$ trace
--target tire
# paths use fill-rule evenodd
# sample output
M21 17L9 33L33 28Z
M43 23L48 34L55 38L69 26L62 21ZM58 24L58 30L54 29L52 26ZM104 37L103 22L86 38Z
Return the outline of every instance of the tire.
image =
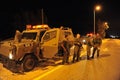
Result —
M36 65L36 60L33 56L32 58L32 55L29 55L25 56L25 57L23 61L21 66L22 66L23 71L27 71L26 72L30 71L34 69Z

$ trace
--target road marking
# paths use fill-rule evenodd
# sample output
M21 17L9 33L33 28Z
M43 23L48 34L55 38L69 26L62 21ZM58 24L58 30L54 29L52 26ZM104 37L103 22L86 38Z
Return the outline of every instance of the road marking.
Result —
M51 73L60 68L64 66L65 65L61 65L57 67L48 72L47 72L42 75L41 75L34 79L35 80L39 80Z
M39 80L53 72L58 69L59 69L65 65L61 65L53 69L52 70L45 73L41 75L34 79L35 80ZM86 46L87 45L83 46L84 48L85 49L81 52L81 56L86 54L85 53L86 48L85 50ZM55 64L62 62L62 60L58 60L60 61L55 62ZM70 55L70 60L72 60L73 55L73 53L71 57Z

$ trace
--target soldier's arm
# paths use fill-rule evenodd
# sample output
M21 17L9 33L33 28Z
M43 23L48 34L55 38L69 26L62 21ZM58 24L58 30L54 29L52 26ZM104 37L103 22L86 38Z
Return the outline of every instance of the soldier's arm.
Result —
M64 46L62 42L61 46L65 52L67 52L66 48Z

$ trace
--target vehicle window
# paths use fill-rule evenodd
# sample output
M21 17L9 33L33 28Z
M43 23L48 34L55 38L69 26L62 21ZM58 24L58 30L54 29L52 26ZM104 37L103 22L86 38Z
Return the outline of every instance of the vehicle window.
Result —
M50 31L52 32L47 32L43 38L44 41L47 41L52 39L56 37L56 35L57 31Z
M64 32L65 35L71 35L71 32Z
M37 32L27 32L22 34L22 39L33 39L34 40L36 38Z
M45 29L45 31L41 31L40 34L39 39L41 42L41 39L43 35L46 31Z
M48 34L47 32L43 38L44 41L46 41L50 39L50 33L48 31Z
M56 37L56 35L57 31L52 31L50 34L51 39Z

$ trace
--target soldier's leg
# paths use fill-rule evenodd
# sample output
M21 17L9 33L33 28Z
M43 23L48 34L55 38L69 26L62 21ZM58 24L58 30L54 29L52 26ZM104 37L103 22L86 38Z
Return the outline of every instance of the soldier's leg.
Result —
M100 48L97 48L97 57L99 57Z
M72 62L75 62L76 53L73 54L73 58Z
M62 63L63 65L66 61L66 53L64 51L63 56L63 58Z
M77 46L75 44L74 51L73 57L73 61L74 63L77 55Z
M77 61L79 61L80 57L80 53L78 51L77 56L76 62Z
M76 62L77 61L79 61L80 57L80 52L78 47L77 56Z
M68 52L66 56L66 63L69 63L69 59L70 53Z
M91 51L90 52L90 47L88 47L87 50L87 59L89 60L90 59L90 55Z
M94 58L95 51L98 49L94 47L93 50L92 57L90 58Z

